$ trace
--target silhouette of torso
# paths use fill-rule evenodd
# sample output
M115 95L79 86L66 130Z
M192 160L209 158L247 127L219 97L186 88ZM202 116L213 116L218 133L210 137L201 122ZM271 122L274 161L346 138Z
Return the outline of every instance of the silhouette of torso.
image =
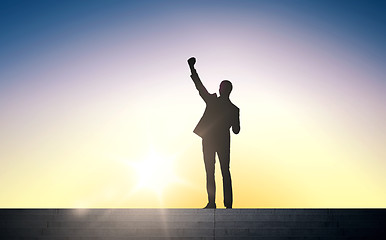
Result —
M235 126L238 122L238 118L239 110L228 98L217 97L217 94L211 94L203 98L206 103L206 108L204 113L194 130L194 134L195 133L204 139L211 140L214 144L223 146L225 145L229 146L230 142L230 134L229 130L231 126Z

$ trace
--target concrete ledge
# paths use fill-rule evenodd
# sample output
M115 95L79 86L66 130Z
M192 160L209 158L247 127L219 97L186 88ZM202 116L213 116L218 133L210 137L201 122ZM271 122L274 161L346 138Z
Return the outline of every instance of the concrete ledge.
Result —
M386 222L386 209L229 209L206 210L202 209L0 209L0 239L129 239L271 239L379 239L386 236L386 230L384 226Z

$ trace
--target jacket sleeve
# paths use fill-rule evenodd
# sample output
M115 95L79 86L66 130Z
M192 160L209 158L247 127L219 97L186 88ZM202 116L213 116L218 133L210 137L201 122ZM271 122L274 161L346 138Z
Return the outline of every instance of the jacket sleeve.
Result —
M232 129L233 133L238 134L240 131L240 119L239 114L240 116L239 112L240 112L239 108L236 108L236 109L232 125Z
M210 94L209 93L203 84L198 75L195 69L194 71L193 69L191 77L196 87L196 88L199 92L199 94L205 102L208 102L209 98L210 98Z

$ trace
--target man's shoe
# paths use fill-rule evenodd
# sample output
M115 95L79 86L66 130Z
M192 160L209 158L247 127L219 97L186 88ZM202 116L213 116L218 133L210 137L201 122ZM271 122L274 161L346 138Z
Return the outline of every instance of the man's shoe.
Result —
M206 209L216 209L216 204L214 203L209 203L203 208Z
M226 209L232 209L232 206L226 206Z

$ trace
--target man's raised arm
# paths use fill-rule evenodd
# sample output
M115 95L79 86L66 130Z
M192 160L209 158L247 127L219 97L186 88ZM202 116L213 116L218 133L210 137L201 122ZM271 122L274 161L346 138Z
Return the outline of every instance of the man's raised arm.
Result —
M188 59L188 63L191 71L191 77L195 85L197 90L198 90L200 95L203 99L206 102L210 95L205 87L201 81L194 66L196 62L196 58L192 57Z

